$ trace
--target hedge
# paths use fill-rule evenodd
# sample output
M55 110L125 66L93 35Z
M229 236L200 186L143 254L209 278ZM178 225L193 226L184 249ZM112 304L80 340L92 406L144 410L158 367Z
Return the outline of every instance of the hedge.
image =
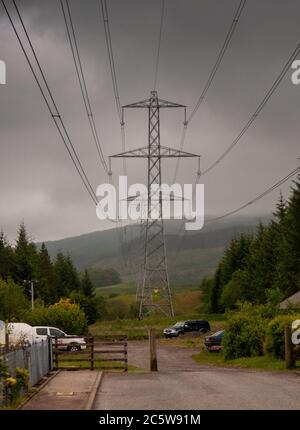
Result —
M281 315L276 317L270 321L267 327L266 335L265 348L266 353L276 358L283 359L285 354L284 337L284 327L287 325L291 325L294 320L300 320L300 314L295 314L293 315Z

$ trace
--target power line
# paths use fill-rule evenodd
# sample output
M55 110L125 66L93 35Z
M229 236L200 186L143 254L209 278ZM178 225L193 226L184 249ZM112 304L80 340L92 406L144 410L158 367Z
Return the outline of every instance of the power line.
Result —
M200 96L195 106L185 122L182 131L180 143L180 150L182 150L185 143L186 133L188 125L194 117L199 108L203 102L208 91L219 68L223 58L227 50L240 18L246 3L246 0L240 0L238 7L225 38L225 40L218 55L217 59L209 75L208 79ZM177 177L180 164L180 159L178 159L176 165L173 183L175 183Z
M106 0L100 0L101 4L101 10L103 19L105 34L106 44L108 53L110 70L111 74L116 108L120 124L121 130L121 142L122 152L125 152L126 147L125 125L123 111L120 101L119 90L116 72L115 63L110 30L109 19L107 4ZM125 268L128 261L125 254L125 249L124 245L126 241L127 233L126 225L124 226L122 221L118 217L117 223L118 227L117 230L117 234L119 239L121 251ZM123 159L123 174L126 175L127 174L126 161L127 160Z
M192 196L192 201L193 201L196 191L196 186L201 176L201 174L202 173L198 172L195 180L194 183L193 191ZM180 241L176 252L176 256L177 256L184 242L186 234L187 234L187 230L185 230L183 235L182 236ZM180 236L184 227L184 222L182 222L178 231L177 235Z
M257 118L281 82L289 70L292 63L297 56L300 52L300 42L291 55L273 84L264 97L253 114L238 135L221 156L213 163L206 169L202 172L202 176L210 171L223 160L226 156L237 144L252 124Z
M264 197L269 194L282 185L298 173L300 172L300 167L298 167L292 171L282 178L277 182L260 194L251 200L235 209L228 212L220 216L213 218L208 219L205 223L215 222L222 219L226 218L239 212L249 206L253 204ZM182 247L183 244L186 236L186 230L185 230L178 247L176 253L177 256L179 252ZM181 231L183 229L183 225L182 223L182 227Z
M300 167L297 167L297 168L290 172L288 175L281 179L262 193L253 199L239 207L220 216L207 220L206 222L214 222L232 215L236 213L253 204L267 195L282 185L295 175L300 172Z
M108 170L107 164L104 157L102 148L94 118L86 83L85 77L83 71L81 59L78 47L77 40L74 27L70 8L68 0L65 0L66 9L64 5L63 0L60 0L64 21L71 50L75 66L76 72L79 82L81 92L90 126L93 137L101 163L107 174ZM70 29L68 24L67 15L69 19L70 25Z
M165 12L165 0L161 0L161 12L160 27L159 32L158 47L156 59L155 75L154 80L153 90L156 90L157 85L158 73L159 62L160 56L160 52L162 36L163 25Z
M124 121L123 112L120 101L119 90L116 72L114 56L111 37L107 4L106 0L101 0L101 8L104 26L106 42L109 60L110 69L112 81L115 100L116 108L120 123L121 129L122 151L124 152L126 147L125 140L125 131L124 127L125 125ZM126 160L123 160L123 167L124 175L126 175Z
M45 77L45 75L39 61L26 28L15 0L13 2L15 8L23 29L41 75L49 96L52 102L54 108L53 110L43 88L35 71L18 32L11 16L4 1L5 0L1 0L3 6L26 59L32 73L44 100L59 133L63 142L74 165L85 187L93 201L93 203L97 204L97 199L78 156L62 119L49 86Z
M122 118L122 109L120 101L118 85L116 74L115 64L113 51L111 37L109 22L107 4L106 0L101 0L101 6L105 32L107 48L109 57L109 61L110 67L113 86L117 111L119 117L120 123Z
M217 58L216 63L215 63L204 88L193 110L188 118L188 123L192 120L203 101L210 86L220 66L222 60L226 52L235 30L243 10L245 6L246 0L241 0L239 4L227 34L224 42Z

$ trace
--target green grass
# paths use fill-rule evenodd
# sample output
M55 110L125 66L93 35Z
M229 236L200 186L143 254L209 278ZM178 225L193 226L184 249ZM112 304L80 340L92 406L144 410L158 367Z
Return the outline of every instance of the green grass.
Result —
M105 317L106 320L130 319L135 308L136 300L136 284L124 283L105 287L96 288L96 294L105 297L106 303L107 314ZM198 315L203 313L202 292L198 285L192 285L182 286L183 285L172 288L173 296L173 305L175 314L178 319L184 319L192 317L198 317Z
M88 361L88 355L80 353L76 353L72 354L59 355L59 368L71 368L90 369L90 361ZM94 367L102 367L106 368L107 367L111 368L111 371L123 371L124 367L124 363L120 361L109 362L107 361L102 361L99 359L94 362ZM128 364L128 371L133 372L141 371L144 370L134 366ZM75 359L84 359L87 358L87 361L77 361L79 362L70 361L68 360ZM114 366L123 367L119 369L113 369ZM104 370L110 370L109 368Z
M136 285L132 283L119 283L121 284L117 284L103 287L97 287L96 290L96 295L99 295L108 298L111 294L122 295L126 295L130 294L134 295L136 290Z
M225 360L223 352L209 352L203 351L203 352L193 355L193 359L200 364L210 365L222 367L230 367L247 368L265 370L279 370L281 371L286 370L284 360L275 359L266 355L257 357L245 357L232 360ZM298 360L297 365L298 371L300 367L300 363Z
M224 315L210 315L189 314L170 318L169 317L155 316L149 317L142 320L132 319L128 319L108 321L99 321L89 327L90 333L96 338L107 338L116 336L125 335L131 340L146 339L148 338L148 329L152 327L156 328L158 337L163 337L163 329L172 325L178 321L188 319L207 319L211 324L212 331L218 330L221 326L223 329L225 319Z
M167 317L160 314L150 316L141 320L131 318L131 305L135 303L135 293L136 285L132 283L124 283L106 287L101 287L96 289L97 294L101 295L106 297L106 306L108 314L105 321L98 321L89 327L89 331L95 338L107 338L122 335L126 335L130 340L146 339L148 336L148 329L152 327L156 328L158 337L163 337L163 329L172 325L178 321L193 319L203 319L207 320L211 323L212 331L216 331L220 328L213 323L219 321L223 323L225 319L224 315L208 315L201 313L202 299L202 292L198 285L182 285L173 288L173 304L176 317L172 318ZM117 294L115 297L109 297L113 294ZM221 328L225 327L222 324Z
M127 283L123 283L101 287L97 287L96 290L96 295L99 295L108 298L111 294L115 294L119 296L130 295L135 296L137 286L136 283ZM172 291L175 292L185 292L197 290L200 288L196 285L176 285L172 287Z

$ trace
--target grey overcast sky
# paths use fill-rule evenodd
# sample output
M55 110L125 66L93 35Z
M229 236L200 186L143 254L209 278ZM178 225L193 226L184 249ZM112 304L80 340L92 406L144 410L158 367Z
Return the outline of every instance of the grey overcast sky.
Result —
M55 239L110 227L112 225L98 220L93 206L57 133L2 6L0 4L0 59L7 63L7 84L0 86L0 224L10 240L14 240L17 226L23 218L35 240ZM202 155L202 168L207 167L225 150L246 123L300 41L300 0L248 0L224 59L203 104L190 124L184 149ZM218 215L243 204L270 186L297 166L300 155L300 87L291 83L291 69L254 124L222 163L204 177L206 214ZM188 105L188 112L193 108L203 88L230 26L240 0L166 0L158 76L159 97ZM106 177L98 161L84 109L58 0L16 0L55 98L83 164L94 187L106 181ZM107 0L121 103L126 104L146 98L152 89L158 40L161 0ZM106 156L121 151L120 130L115 106L99 0L70 0L70 4L92 106ZM131 111L126 116L126 149L147 145L147 123L146 112ZM182 113L171 110L161 115L161 144L179 147ZM248 214L271 213L278 197L278 190L241 213ZM182 160L178 178L180 182L191 183L195 180L196 162ZM145 162L128 162L129 182L145 182ZM168 160L163 163L165 181L171 181L174 173L175 162ZM122 173L121 164L116 162L113 167L116 174ZM6 0L9 9L13 12L12 0ZM281 190L288 197L289 184Z

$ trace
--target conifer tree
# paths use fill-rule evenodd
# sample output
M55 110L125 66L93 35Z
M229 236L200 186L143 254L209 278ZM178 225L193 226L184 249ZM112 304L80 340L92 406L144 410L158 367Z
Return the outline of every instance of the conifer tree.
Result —
M260 224L258 228L256 236L251 245L249 255L247 259L244 276L242 277L241 294L241 299L254 303L264 303L267 299L267 290L272 288L275 269L274 247L275 241L275 232L272 226L267 226Z
M13 277L18 284L23 285L25 284L25 292L28 297L30 297L30 281L36 278L36 272L37 254L36 249L34 244L28 236L24 222L22 222L19 227L15 250L14 251L16 267Z
M277 249L277 256L276 279L275 284L285 297L288 297L296 292L300 290L300 175L298 175L297 179L294 183L294 187L292 189L292 195L289 201L288 201L284 216L280 223L280 243Z
M37 297L41 298L45 304L50 304L54 303L56 297L55 290L55 286L56 286L54 270L48 251L44 243L42 243L41 247L38 254L37 265L37 275L38 283L37 290L38 292Z
M3 231L1 229L0 236L0 278L5 279L12 276L14 272L14 266L15 264L13 251L6 238Z
M56 278L56 282L55 295L57 298L62 297L68 297L72 291L78 291L80 288L80 282L78 273L69 256L65 257L60 251L57 255L54 265L54 269Z
M81 289L83 293L85 296L90 298L95 296L95 290L88 273L88 271L89 270L85 269L83 277L81 283Z

